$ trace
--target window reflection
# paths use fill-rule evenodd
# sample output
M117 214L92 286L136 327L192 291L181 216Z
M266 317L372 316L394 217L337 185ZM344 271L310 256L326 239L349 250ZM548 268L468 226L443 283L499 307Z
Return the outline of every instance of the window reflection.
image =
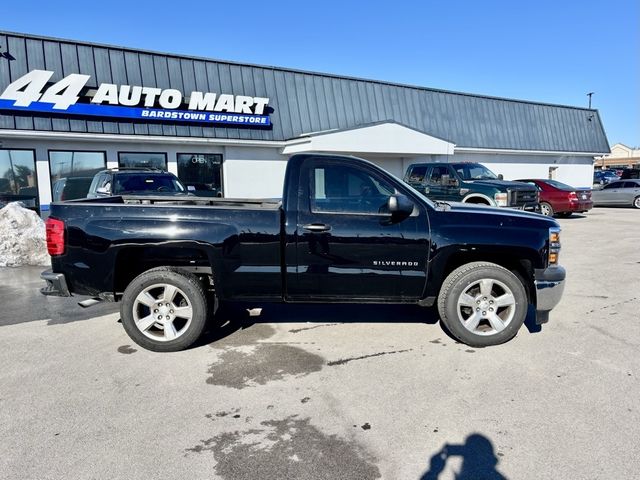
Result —
M68 151L50 151L49 153L53 201L69 200L86 197L95 174L106 167L106 161L104 152Z
M36 209L38 205L38 194L34 152L30 150L20 150L0 149L0 207L4 206L7 202L20 201L27 207Z
M166 154L157 152L145 153L137 152L133 153L129 152L119 152L119 168L154 168L166 171L167 169L167 165Z

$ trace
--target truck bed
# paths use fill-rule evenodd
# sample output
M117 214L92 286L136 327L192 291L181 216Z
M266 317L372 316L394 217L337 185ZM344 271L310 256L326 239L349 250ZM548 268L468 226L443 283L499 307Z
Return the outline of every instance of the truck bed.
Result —
M282 293L280 236L282 215L281 202L277 199L229 199L201 197L133 196L115 196L93 199L85 199L51 203L50 217L64 221L66 236L66 252L51 259L55 271L64 271L72 292L88 295L95 295L101 292L122 292L129 280L159 261L185 267L212 268L225 280L225 288L230 296L249 297L257 291L270 295L280 298Z

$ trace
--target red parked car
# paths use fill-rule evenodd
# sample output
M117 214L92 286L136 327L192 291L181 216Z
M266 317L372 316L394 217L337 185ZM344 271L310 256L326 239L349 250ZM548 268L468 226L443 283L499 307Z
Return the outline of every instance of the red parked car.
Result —
M547 216L551 216L555 215L567 217L574 213L582 213L588 211L594 206L591 197L591 189L577 189L561 182L549 179L523 179L518 181L534 184L539 190L540 213Z

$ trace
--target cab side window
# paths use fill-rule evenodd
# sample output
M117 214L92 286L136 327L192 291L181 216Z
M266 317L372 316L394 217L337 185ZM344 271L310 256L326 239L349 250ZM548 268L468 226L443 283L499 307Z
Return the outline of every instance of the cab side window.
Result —
M423 183L426 174L427 168L426 166L417 166L413 167L407 180L410 183Z
M335 164L318 166L311 169L311 211L315 213L342 213L365 214L382 214L387 213L387 205L389 196L393 194L395 190L390 184L383 179L359 168Z
M603 191L605 189L615 189L620 188L623 186L623 182L613 182L603 187Z
M111 181L111 175L109 174L102 174L99 180L98 181L97 187L100 188L105 188L108 190L107 191L111 192L111 186L112 188Z
M431 185L442 185L442 177L446 175L450 177L450 172L448 166L434 166L431 171L428 178L427 183Z

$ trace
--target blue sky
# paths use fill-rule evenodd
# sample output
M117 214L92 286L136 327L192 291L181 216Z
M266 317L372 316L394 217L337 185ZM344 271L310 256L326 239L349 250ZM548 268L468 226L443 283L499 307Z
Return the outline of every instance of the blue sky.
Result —
M59 0L55 2L10 2L3 8L0 29L199 56L356 76L451 90L579 106L587 106L586 92L594 91L593 106L600 111L610 144L619 143L640 146L640 4L638 0L579 1L575 0L501 1L361 1L284 1L260 2L118 1L98 3Z

